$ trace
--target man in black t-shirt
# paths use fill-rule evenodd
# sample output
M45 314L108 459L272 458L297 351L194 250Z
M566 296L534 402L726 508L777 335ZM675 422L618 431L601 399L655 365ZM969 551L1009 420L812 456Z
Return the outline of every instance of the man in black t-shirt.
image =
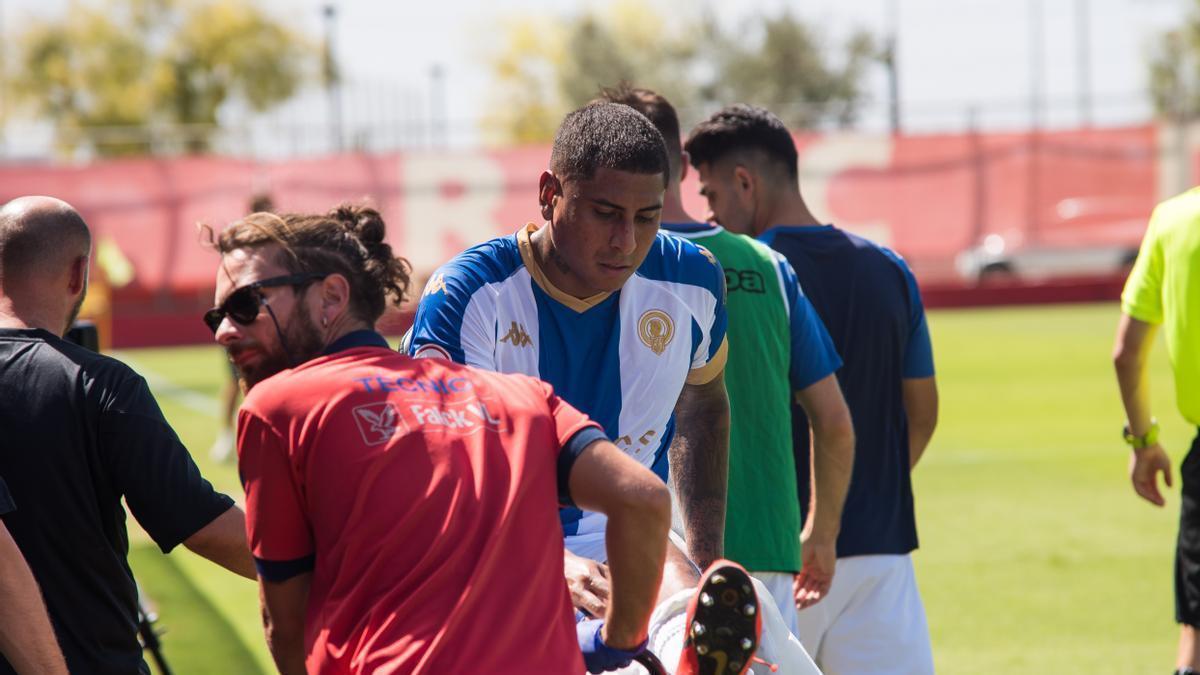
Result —
M122 363L60 339L74 318L86 292L91 233L71 206L49 197L25 197L0 207L0 468L20 509L4 519L40 585L70 671L84 673L148 673L137 637L137 591L126 559L128 546L122 497L139 523L165 553L180 544L245 577L256 578L245 538L244 515L230 498L214 491L164 418L143 379ZM12 672L10 664L0 658L0 674Z
M37 585L27 564L3 522L3 518L14 511L15 507L4 481L0 477L0 657L8 660L18 672L42 675L66 675L67 670Z

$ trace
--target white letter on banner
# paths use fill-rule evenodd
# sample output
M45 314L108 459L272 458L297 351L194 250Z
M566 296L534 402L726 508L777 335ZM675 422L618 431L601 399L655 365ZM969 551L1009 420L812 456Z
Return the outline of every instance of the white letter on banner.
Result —
M505 176L502 165L496 160L485 155L452 153L403 155L401 174L404 216L404 244L400 251L420 272L430 272L460 252L461 248L479 243L497 235L501 224L496 222L497 210L504 198ZM515 230L519 223L512 223L510 229Z
M855 169L886 169L890 167L893 149L890 137L881 135L829 134L806 146L800 153L799 166L801 189L806 203L813 215L835 224L841 228L872 240L877 243L890 246L892 239L891 226L885 221L854 222L841 219L828 202L830 186L840 173Z

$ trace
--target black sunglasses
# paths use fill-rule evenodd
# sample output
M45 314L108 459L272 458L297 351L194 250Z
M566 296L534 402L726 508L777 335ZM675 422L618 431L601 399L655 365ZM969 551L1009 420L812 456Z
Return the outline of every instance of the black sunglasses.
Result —
M254 322L264 301L263 295L259 292L261 288L284 286L292 286L301 287L316 280L324 279L330 273L302 273L269 278L245 285L230 293L222 304L205 312L202 319L215 335L223 319L227 316L235 322L242 325L248 325Z

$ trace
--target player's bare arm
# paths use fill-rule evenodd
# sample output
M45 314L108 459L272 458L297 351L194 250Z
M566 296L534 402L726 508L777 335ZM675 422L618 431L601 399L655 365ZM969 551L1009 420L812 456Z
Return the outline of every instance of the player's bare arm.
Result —
M676 435L668 451L672 479L681 509L689 557L701 570L723 556L723 541L727 488L730 415L723 373L706 383L685 385L675 408Z
M252 580L258 577L246 539L245 514L239 507L233 506L182 542L189 550L235 573Z
M608 518L605 537L609 574L604 581L611 583L611 596L604 613L595 616L605 616L604 639L606 644L619 649L631 649L646 640L650 615L654 607L662 577L670 522L670 496L664 484L651 472L607 441L596 441L581 454L573 466L569 480L572 497L580 507L605 514Z
M37 583L18 547L5 526L0 521L0 654L11 663L17 673L28 674L64 675L68 672Z
M915 467L923 455L932 437L938 421L939 402L936 376L922 378L906 378L902 380L902 395L908 426L910 470Z
M1157 326L1123 314L1119 322L1114 350L1113 359L1123 404L1127 415L1129 433L1137 437L1145 437L1152 425L1152 419L1147 372L1147 360L1154 342ZM1165 500L1158 486L1157 477L1160 472L1167 487L1173 486L1170 460L1160 443L1154 442L1143 448L1134 449L1131 453L1130 466L1131 481L1137 495L1160 507L1165 505Z
M854 456L854 433L850 414L835 375L830 375L795 393L796 397L809 418L813 436L812 453L814 483L813 500L803 532L802 567L795 584L797 604L801 609L816 603L825 596L832 581L836 562L836 542L840 529L842 510L852 473Z
M269 650L281 675L305 675L304 619L311 581L312 572L297 575L281 582L274 582L260 579L260 596L264 630Z

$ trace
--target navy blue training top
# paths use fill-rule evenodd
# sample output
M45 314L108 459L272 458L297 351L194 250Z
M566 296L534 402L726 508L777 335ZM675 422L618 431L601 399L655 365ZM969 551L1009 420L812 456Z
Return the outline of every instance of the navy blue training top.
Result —
M905 554L918 547L909 464L908 424L902 397L902 379L928 377L934 374L931 344L916 280L902 258L886 248L826 224L822 226L780 226L763 233L759 238L786 257L795 269L801 286L825 325L844 364L837 375L853 419L856 438L856 456L837 546L839 557L878 554ZM793 405L793 429L800 507L806 513L810 497L809 424L802 407Z

